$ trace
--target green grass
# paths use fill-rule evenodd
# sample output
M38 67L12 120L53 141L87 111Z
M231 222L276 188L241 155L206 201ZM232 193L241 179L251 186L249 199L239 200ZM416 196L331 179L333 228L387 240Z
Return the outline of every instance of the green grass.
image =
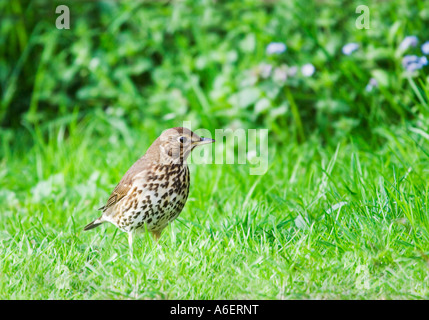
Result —
M88 118L78 123L72 118L68 124L58 122L45 128L46 136L40 130L20 131L14 139L24 141L32 137L34 144L31 148L24 144L9 148L4 141L0 173L1 186L0 193L0 299L147 299L297 299L402 299L429 298L429 233L427 168L429 144L425 136L402 129L380 130L381 147L375 149L365 142L350 138L335 149L321 146L315 136L303 145L292 143L280 147L270 144L270 168L264 176L249 176L247 165L204 165L192 166L190 197L180 217L165 230L158 247L149 235L143 234L135 243L135 260L130 260L126 235L109 224L89 232L82 232L82 227L98 216L97 208L102 205L117 182L132 163L145 151L151 141L163 128L151 131L140 128L122 130L113 128L107 136L103 135L103 123L95 118ZM357 272L362 268L367 269L369 289L356 284L364 282L365 271ZM334 210L329 209L340 201L346 204Z

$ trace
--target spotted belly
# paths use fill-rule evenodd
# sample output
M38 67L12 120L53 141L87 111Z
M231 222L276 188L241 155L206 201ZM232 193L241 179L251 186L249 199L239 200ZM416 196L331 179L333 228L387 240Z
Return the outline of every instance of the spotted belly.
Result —
M135 191L134 196L130 196L121 206L116 224L118 228L125 232L138 231L136 232L147 230L153 232L160 231L166 227L168 223L176 219L184 208L189 192L189 173L187 168L170 178L169 182L142 183Z

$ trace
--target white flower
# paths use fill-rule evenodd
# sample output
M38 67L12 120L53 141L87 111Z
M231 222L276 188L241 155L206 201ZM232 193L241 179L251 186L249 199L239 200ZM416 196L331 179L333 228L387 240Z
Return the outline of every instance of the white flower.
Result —
M399 47L402 51L403 51L407 50L410 46L414 47L416 46L418 42L418 38L415 36L408 36L404 38L404 39L401 43Z
M273 42L269 44L266 49L266 52L268 55L277 54L283 53L287 48L285 44L280 42Z
M355 43L347 43L349 44L344 45L342 49L343 54L348 55L350 55L359 48L359 44Z
M313 75L315 71L315 67L310 63L306 64L301 67L301 72L305 77L309 77Z
M291 66L293 67L289 67L287 73L288 76L292 77L296 75L298 71L298 68L295 66Z
M278 83L283 84L287 79L288 74L287 73L287 66L283 64L279 67L275 68L273 74L273 80Z
M368 92L370 92L374 89L372 88L378 87L378 83L376 79L375 78L371 78L365 89Z
M429 55L429 41L425 42L421 47L421 51L424 53L422 54Z
M269 77L272 71L273 67L271 64L263 63L261 63L258 67L258 71L260 76L265 79Z

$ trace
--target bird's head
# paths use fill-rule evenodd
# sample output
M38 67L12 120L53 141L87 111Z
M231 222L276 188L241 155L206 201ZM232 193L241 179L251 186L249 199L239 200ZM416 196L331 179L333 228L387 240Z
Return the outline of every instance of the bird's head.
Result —
M169 163L181 163L185 161L193 149L198 146L206 144L215 142L215 140L208 138L203 138L194 133L190 130L186 128L180 127L176 127L167 130L163 132L159 138L159 144L160 160Z

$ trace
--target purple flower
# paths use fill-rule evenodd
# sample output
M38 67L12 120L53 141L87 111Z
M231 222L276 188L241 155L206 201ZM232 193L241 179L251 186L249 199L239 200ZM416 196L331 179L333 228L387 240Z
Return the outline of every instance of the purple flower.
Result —
M428 60L425 56L421 57L419 57L415 55L407 55L403 57L402 64L405 69L409 72L412 72L418 70L422 68L428 64Z
M408 36L404 38L404 39L401 43L399 47L402 51L403 51L407 50L410 46L414 47L416 46L418 42L418 38L415 36Z
M419 59L419 57L415 55L407 55L403 57L402 61L402 65L405 67L409 64L415 62L417 62Z
M374 89L372 88L378 87L378 83L376 79L375 78L371 78L365 89L368 92L370 92Z
M355 43L347 43L349 44L344 45L342 49L343 54L348 55L350 55L359 48L359 44Z
M301 67L301 72L305 77L309 77L313 75L315 71L315 67L310 63L306 64Z
M421 47L421 51L424 53L422 54L429 55L429 41L425 42Z
M285 52L287 48L285 44L280 42L273 42L269 44L266 49L266 53L269 55L275 54L279 54Z

